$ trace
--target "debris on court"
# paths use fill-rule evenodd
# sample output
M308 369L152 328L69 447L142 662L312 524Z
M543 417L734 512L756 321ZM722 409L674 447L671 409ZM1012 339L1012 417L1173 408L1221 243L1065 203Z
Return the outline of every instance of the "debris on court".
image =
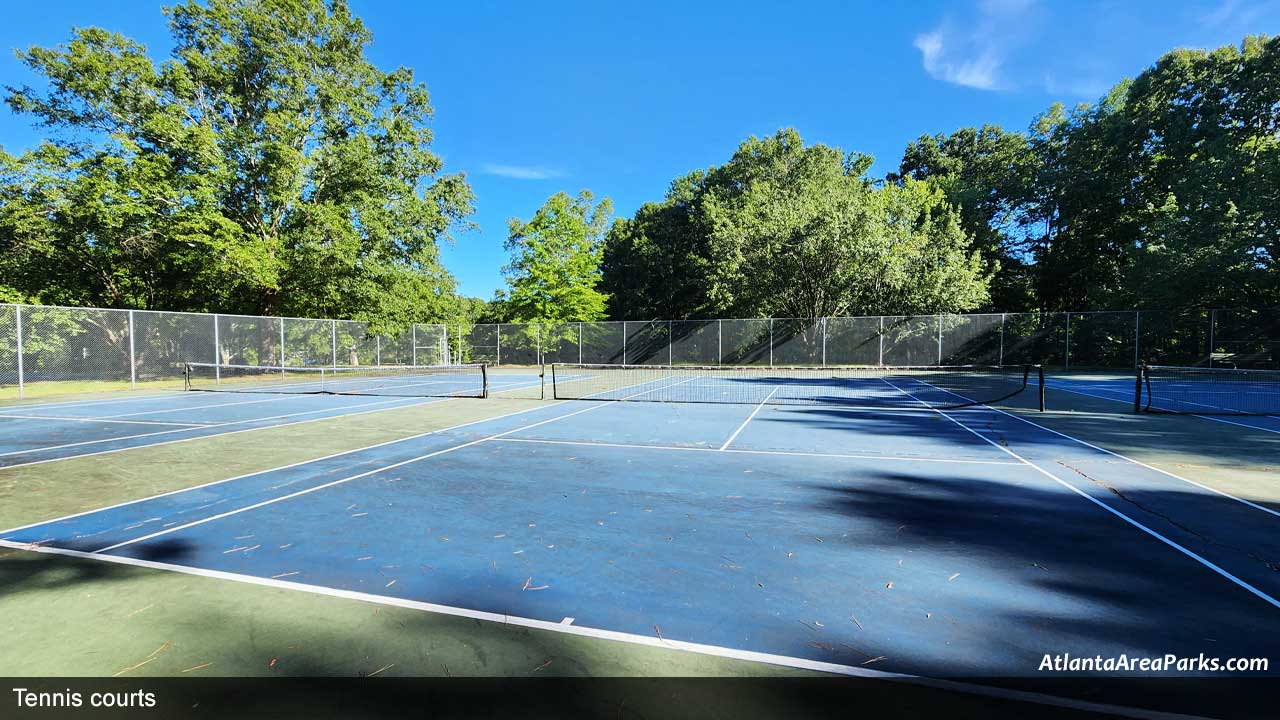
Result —
M165 641L161 646L148 655L145 659L140 662L122 669L113 674L113 677L118 677L140 668L153 661L163 653L169 650L172 646L171 641Z

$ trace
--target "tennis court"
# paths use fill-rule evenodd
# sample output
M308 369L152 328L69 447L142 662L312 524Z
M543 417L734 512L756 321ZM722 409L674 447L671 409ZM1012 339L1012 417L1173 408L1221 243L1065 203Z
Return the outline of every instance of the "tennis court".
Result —
M106 451L123 458L174 441L248 450L253 434L308 420L340 429L431 411L433 427L403 427L389 439L279 459L254 449L256 469L174 479L163 491L102 500L92 508L18 522L0 533L6 547L424 611L642 647L655 647L819 672L947 677L1031 677L1046 653L1198 657L1209 640L1220 657L1265 657L1280 639L1276 533L1280 492L1261 483L1277 443L1273 417L1246 418L1257 430L1192 415L1133 415L1134 376L1040 378L1039 368L682 368L573 365L546 368L546 401L512 398L544 383L535 370L489 374L487 398L294 394L317 377L266 389L280 377L231 377L231 393L178 392L91 402L11 406L4 411L6 473L64 472ZM1202 471L1174 453L1201 454ZM1175 451L1179 436L1201 441ZM1217 459L1196 447L1228 449Z

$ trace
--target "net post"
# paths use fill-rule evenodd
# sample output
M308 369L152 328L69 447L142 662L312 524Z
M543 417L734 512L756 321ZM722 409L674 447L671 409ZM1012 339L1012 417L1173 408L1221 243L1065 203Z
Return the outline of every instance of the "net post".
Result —
M1070 325L1071 313L1066 311L1065 324L1065 342L1064 365L1064 370L1069 369L1070 349Z
M23 340L22 305L15 305L16 317L16 353L17 369L18 399L23 399L24 395L24 373Z
M482 388L481 397L487 399L489 396L489 386L487 374L487 365L481 363L480 367L482 382Z
M183 371L184 387L184 391L192 391L191 380L191 367L190 363L185 363Z
M556 366L554 363L551 365L552 383L553 395L553 399L558 399L558 393L556 379ZM625 337L625 330L624 332L624 339ZM545 389L544 392L545 395Z
M1145 370L1145 366L1139 364L1135 376L1135 388L1133 408L1135 414L1141 414L1142 383Z
M136 390L136 370L135 333L134 312L131 308L128 312L129 355L130 369L130 380L131 390Z
M215 313L213 316L214 324L214 351L215 383L220 382L221 353L219 331L219 315Z
M331 339L332 361L332 365L335 369L337 366L337 358L336 335L336 319L330 319L331 327Z

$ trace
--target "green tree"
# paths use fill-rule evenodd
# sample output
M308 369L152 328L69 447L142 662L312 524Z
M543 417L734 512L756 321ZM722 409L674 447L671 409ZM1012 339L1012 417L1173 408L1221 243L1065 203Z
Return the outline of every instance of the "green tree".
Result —
M746 140L727 164L677 180L664 203L646 206L628 223L619 223L609 235L605 267L608 292L633 295L629 303L615 302L612 313L628 304L642 311L667 311L670 317L781 317L812 318L848 314L949 312L969 310L987 301L989 279L960 224L960 218L937 187L912 179L878 189L864 176L873 159L822 145L805 146L795 130L784 130L769 138Z
M440 264L438 247L471 211L472 192L461 175L443 175L441 160L429 150L431 108L426 88L405 68L383 73L363 57L372 36L342 0L212 0L166 8L175 47L169 60L157 66L138 43L96 27L77 31L66 45L21 52L23 63L48 80L48 90L8 87L7 104L58 134L20 157L0 156L1 287L46 302L165 309L353 317L394 325L444 318L453 306L454 281Z
M604 317L607 295L600 291L602 241L609 225L612 204L608 197L595 204L593 194L584 189L575 199L561 192L549 198L527 223L515 218L508 221L509 236L505 246L513 258L504 269L510 292L498 300L511 322L569 322L598 320Z
M889 175L886 181L901 184L904 178L929 181L941 189L960 214L962 228L973 240L973 249L979 251L992 278L990 307L1002 311L1026 310L1035 306L1030 247L1026 237L1024 211L1034 165L1027 136L1023 133L1007 132L998 126L988 125L979 128L964 128L947 135L924 135L908 144L897 172Z

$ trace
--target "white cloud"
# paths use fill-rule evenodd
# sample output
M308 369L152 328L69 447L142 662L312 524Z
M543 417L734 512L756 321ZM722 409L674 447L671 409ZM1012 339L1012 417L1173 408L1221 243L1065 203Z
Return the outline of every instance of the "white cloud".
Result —
M561 171L549 168L534 166L526 166L486 163L481 166L481 171L486 174L521 180L542 180L558 178L564 176Z
M923 69L933 78L962 86L985 90L997 90L1008 86L1001 75L1007 56L1024 39L1027 16L1032 9L1033 0L979 0L975 17L966 19L962 25L949 19L933 30L916 36L913 44L921 52Z
M989 52L970 59L951 59L944 53L943 33L936 31L918 36L913 44L921 51L924 70L932 77L963 86L989 90L997 89L997 75L1003 60Z

